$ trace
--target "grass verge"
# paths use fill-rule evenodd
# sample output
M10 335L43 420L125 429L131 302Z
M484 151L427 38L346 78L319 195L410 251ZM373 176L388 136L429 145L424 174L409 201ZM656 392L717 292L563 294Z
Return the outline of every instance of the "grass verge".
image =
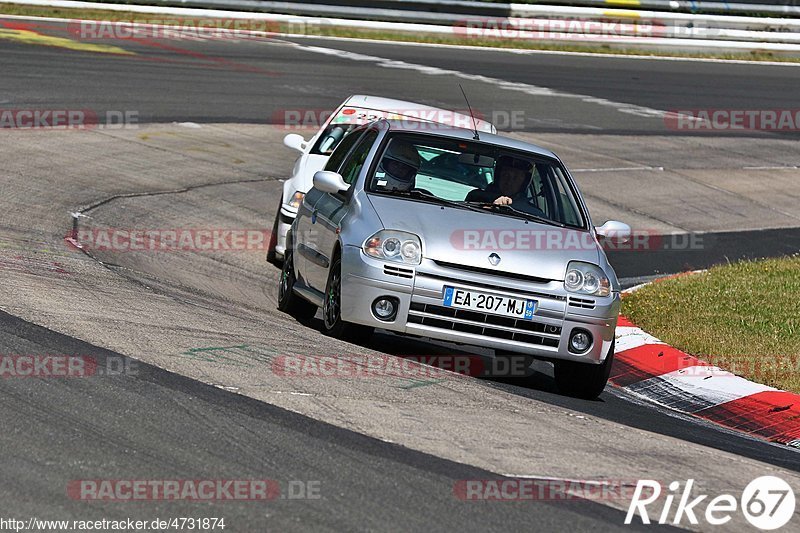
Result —
M607 45L587 45L564 44L524 39L477 38L454 35L441 35L361 29L335 26L317 26L309 34L314 36L396 41L512 49L612 54L617 55L636 55L656 57L704 58L730 60L800 62L800 57L785 56L764 51L755 51L748 53L725 53L713 54L648 50L644 49L611 47ZM0 4L0 14L26 16L115 21L126 21L170 23L180 24L182 20L192 20L174 16L77 8L58 8L12 4ZM269 30L279 33L289 32L291 27L287 24L276 25ZM254 29L263 26L254 23Z
M751 380L800 394L800 313L797 308L800 297L800 255L787 258L737 263L713 268L703 273L669 279L648 285L624 298L622 312L641 328L676 348Z

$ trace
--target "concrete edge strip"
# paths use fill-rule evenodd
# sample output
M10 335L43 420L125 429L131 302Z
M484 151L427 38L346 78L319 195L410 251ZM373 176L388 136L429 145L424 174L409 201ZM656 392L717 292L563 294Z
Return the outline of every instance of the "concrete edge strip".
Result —
M800 448L800 395L753 382L683 352L665 343L641 329L624 316L620 315L616 333L615 361L608 381L613 385L624 389L638 397L668 408L712 422L759 439ZM638 286L623 292L628 294L642 286ZM675 276L654 280L661 281Z

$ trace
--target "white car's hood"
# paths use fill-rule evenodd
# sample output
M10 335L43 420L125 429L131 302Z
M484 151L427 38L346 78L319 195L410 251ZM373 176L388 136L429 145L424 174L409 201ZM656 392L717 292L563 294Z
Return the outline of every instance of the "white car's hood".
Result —
M568 261L582 261L598 265L599 253L597 241L592 233L584 230L568 229L488 212L484 213L421 202L372 194L368 197L385 228L405 231L416 234L423 240L423 256L436 261L552 280L563 280ZM499 262L494 266L490 260L492 253L500 257Z
M329 155L306 154L299 162L298 168L295 171L295 179L297 190L306 193L313 187L313 176L318 170L323 170L329 159Z

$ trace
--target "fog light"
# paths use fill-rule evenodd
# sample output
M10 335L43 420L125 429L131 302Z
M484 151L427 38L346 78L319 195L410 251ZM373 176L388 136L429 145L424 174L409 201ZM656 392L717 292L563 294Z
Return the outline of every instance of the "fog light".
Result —
M592 344L592 336L588 331L577 329L571 333L569 344L569 351L580 354L588 351Z
M372 311L376 318L383 321L390 321L394 319L396 315L399 302L396 298L390 297L379 297L372 303Z

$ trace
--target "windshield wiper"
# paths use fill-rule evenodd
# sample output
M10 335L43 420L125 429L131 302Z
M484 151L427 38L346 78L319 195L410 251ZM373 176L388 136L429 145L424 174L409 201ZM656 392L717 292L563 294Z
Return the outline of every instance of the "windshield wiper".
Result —
M422 199L436 203L462 209L466 209L480 212L484 211L480 208L462 201L448 200L419 190L411 189L413 190L403 192L395 191L395 193L405 194L413 198Z
M546 224L564 228L565 224L532 214L515 208L510 205L496 204L489 202L468 202L468 204L479 205L483 208L488 208L494 211L502 211L506 214L518 216L518 217Z

